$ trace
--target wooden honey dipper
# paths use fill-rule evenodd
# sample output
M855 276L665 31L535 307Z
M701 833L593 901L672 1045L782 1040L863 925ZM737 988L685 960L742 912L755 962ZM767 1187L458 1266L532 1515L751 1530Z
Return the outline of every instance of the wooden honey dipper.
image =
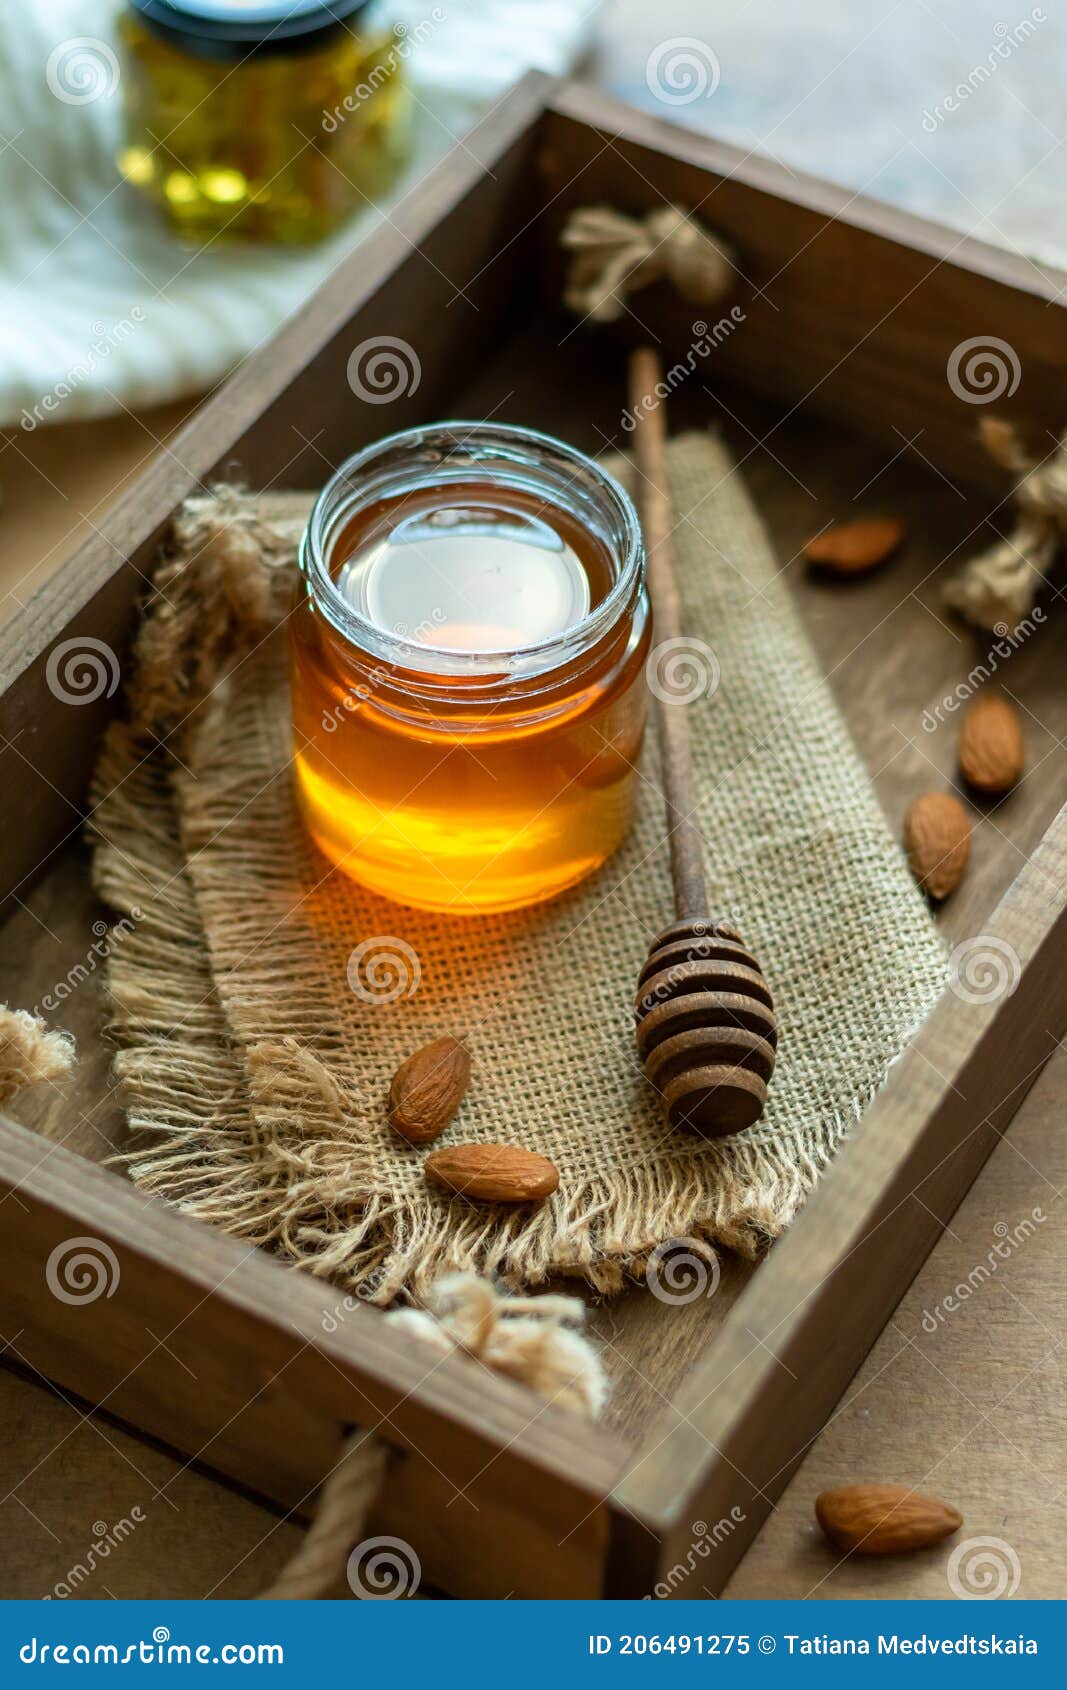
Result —
M711 1139L751 1126L762 1113L775 1060L777 1033L772 997L758 963L729 921L709 912L700 831L692 819L696 811L687 707L654 695L653 706L662 764L676 919L654 942L639 981L636 1008L636 1044L647 1077L661 1095L665 1115L671 1127L685 1127ZM661 362L653 348L641 347L630 358L630 410L636 420L635 451L639 477L638 498L647 553L648 585L656 645L683 640L670 537L671 521L665 462L666 427Z

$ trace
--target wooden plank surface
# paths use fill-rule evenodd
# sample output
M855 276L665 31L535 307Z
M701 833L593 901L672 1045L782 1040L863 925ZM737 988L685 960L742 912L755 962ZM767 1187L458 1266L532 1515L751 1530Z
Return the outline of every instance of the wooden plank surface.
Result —
M954 1546L976 1537L995 1537L994 1562L1005 1569L1005 1588L1014 1583L1013 1556L1018 1560L1018 1598L1061 1599L1067 1584L1067 1357L1064 1334L1067 1317L1067 1137L1062 1129L1067 1105L1067 1051L1051 1061L857 1375L848 1392L725 1589L726 1596L742 1598L944 1598L954 1594L947 1571ZM898 1482L943 1496L961 1509L965 1523L956 1538L918 1556L844 1559L830 1551L813 1523L813 1500L821 1489L867 1477Z

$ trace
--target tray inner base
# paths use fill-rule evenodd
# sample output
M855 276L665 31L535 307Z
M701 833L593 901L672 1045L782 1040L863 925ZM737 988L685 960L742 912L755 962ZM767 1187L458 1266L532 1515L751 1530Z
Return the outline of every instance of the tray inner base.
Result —
M947 620L939 607L939 577L946 560L963 558L990 538L987 505L934 470L923 458L921 432L896 453L795 412L782 422L772 410L731 389L715 396L698 371L671 398L672 429L721 425L764 516L824 672L828 675L894 831L914 794L955 784L955 714L927 733L923 717L987 658L993 643ZM1067 767L1067 699L1049 631L1041 630L998 667L997 678L1019 702L1028 744L1030 774L1008 800L975 807L972 861L967 877L939 917L951 941L982 932L985 917L1018 872L1057 809ZM519 336L457 398L452 414L524 423L558 434L594 454L626 445L620 422L625 397L623 353L612 343L571 334L566 322L541 321ZM717 1329L752 1269L727 1262L715 1298L666 1309L638 1288L594 1310L594 1327L607 1346L615 1386L611 1418L620 1431L637 1438L672 1396L689 1366ZM15 908L0 937L0 1002L32 1008L88 956L103 911L88 886L86 847L75 834ZM83 978L51 1020L75 1033L80 1048L76 1075L61 1088L43 1087L16 1100L9 1113L47 1138L100 1163L122 1144L123 1112L110 1082L101 973ZM875 512L900 515L908 526L908 546L889 568L855 584L829 585L809 577L799 554L805 538L831 520ZM565 357L567 381L546 381L545 371L558 372Z

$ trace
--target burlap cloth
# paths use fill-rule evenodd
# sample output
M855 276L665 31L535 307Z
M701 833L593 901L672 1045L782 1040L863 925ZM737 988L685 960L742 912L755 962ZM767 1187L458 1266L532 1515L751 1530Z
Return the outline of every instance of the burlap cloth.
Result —
M945 974L941 946L798 624L762 527L722 445L698 435L673 444L669 458L677 556L688 627L712 647L722 671L718 692L689 706L711 890L765 964L780 1020L780 1055L764 1119L745 1133L717 1144L666 1132L636 1059L631 1010L639 966L673 910L654 746L645 746L637 823L625 847L594 877L554 903L513 916L441 919L375 898L329 866L304 839L294 810L284 628L304 499L223 493L185 507L140 637L125 722L111 731L97 776L95 875L100 893L120 913L142 912L110 961L110 989L132 1135L128 1170L139 1186L377 1302L424 1291L443 1270L477 1269L523 1287L562 1271L611 1292L665 1240L682 1237L722 1243L750 1256L785 1227L940 991ZM450 1199L423 1181L422 1153L394 1137L384 1116L388 1081L403 1056L446 1031L465 1034L474 1060L470 1089L444 1141L497 1140L545 1153L560 1168L560 1189L544 1206L513 1209Z

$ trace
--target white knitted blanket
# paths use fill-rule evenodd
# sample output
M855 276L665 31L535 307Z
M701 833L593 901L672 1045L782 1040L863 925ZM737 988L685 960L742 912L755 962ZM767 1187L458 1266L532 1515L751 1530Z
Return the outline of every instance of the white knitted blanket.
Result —
M38 420L49 423L103 415L202 392L273 332L408 190L529 68L564 73L573 64L595 22L601 0L468 0L444 8L441 26L413 33L434 10L427 0L377 0L377 12L408 25L414 45L406 63L417 99L415 148L411 166L389 202L355 218L328 241L307 251L213 246L196 253L174 239L152 207L122 182L114 163L121 129L121 65L116 53L117 0L6 0L0 15L0 426L16 425L51 395ZM76 96L58 98L57 86Z

